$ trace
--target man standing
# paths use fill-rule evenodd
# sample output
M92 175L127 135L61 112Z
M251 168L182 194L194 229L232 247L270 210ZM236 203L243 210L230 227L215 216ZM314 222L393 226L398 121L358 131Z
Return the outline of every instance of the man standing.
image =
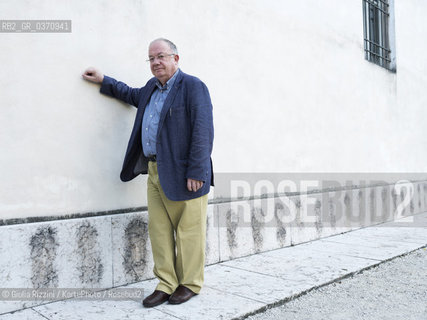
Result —
M148 227L152 248L154 264L154 273L159 281L155 291L143 300L144 307L154 307L168 300L172 304L180 304L199 293L203 284L204 274L207 198L210 187L213 183L213 174L211 156L213 141L213 129L212 106L208 90L204 83L197 78L184 73L178 68L179 55L176 47L170 40L159 38L150 43L148 60L154 77L141 88L132 88L121 82L104 75L94 68L88 68L83 75L84 79L101 84L100 93L115 97L138 108L120 176L123 181L128 181L140 174L149 174L147 182L147 192L149 219Z

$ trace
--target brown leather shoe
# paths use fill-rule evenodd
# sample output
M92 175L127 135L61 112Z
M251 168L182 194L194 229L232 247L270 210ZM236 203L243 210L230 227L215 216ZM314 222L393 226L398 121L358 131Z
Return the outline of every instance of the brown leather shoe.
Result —
M143 306L149 308L149 307L153 307L159 305L163 303L169 299L170 295L162 291L156 290L154 292L143 300Z
M180 285L179 285L175 292L170 296L169 301L170 304L180 304L187 301L195 295L197 294L184 286Z

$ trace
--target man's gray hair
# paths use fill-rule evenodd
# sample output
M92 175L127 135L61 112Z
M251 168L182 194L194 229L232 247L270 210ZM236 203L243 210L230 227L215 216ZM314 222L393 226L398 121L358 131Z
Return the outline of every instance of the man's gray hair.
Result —
M178 51L176 45L171 41L167 39L163 38L158 38L154 40L150 43L150 45L158 41L162 41L166 43L170 48L174 54L178 55Z

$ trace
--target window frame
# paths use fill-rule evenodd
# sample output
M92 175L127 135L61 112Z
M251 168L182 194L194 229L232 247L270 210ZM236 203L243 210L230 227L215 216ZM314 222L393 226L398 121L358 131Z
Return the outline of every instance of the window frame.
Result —
M394 0L362 0L363 12L364 44L365 59L389 70L395 73L396 69L394 40Z

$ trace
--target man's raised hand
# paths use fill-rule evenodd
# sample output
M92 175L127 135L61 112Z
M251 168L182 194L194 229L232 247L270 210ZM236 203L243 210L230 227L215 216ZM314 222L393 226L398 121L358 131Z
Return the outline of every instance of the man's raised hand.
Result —
M102 83L104 76L100 71L95 68L91 67L90 67L86 69L82 75L83 79L96 83Z

